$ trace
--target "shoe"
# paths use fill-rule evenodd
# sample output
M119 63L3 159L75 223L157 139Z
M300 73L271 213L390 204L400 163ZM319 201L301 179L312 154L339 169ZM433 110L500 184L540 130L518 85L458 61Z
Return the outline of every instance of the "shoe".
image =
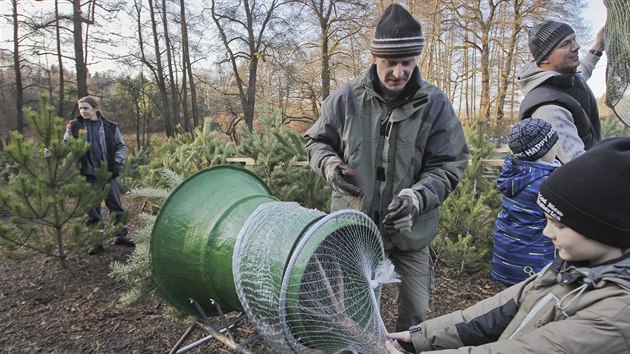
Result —
M102 244L98 243L100 244L96 244L91 247L88 252L89 255L96 255L101 253L104 252L104 248Z
M129 247L135 247L136 242L132 240L126 236L117 236L114 242L115 245L121 245Z

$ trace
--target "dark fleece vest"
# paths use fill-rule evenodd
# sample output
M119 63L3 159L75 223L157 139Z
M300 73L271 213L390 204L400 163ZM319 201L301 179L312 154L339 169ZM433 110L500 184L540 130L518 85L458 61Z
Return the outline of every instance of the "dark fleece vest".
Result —
M113 167L115 163L114 159L116 146L115 140L116 124L108 120L99 113L99 117L103 122L105 134L106 149L107 155L108 171L113 172ZM79 130L85 129L85 119L82 117L78 117L78 118L70 122L72 134L74 138L78 138ZM83 175L86 168L86 159L84 155L80 160L81 164L81 172ZM94 141L89 143L98 143L98 140Z
M521 103L519 111L519 116L520 120L530 118L532 113L538 108L544 105L558 105L570 111L573 117L579 136L583 142L586 150L590 149L596 143L601 140L601 125L596 101L591 91L583 79L574 73L574 74L553 76L540 85L529 92Z

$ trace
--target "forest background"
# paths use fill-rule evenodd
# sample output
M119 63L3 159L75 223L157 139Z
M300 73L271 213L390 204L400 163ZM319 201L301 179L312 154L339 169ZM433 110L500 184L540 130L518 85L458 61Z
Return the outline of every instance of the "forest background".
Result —
M351 78L363 75L370 62L369 47L377 17L392 1L342 0L276 0L254 1L215 0L208 2L157 0L91 0L82 2L78 0L0 0L2 39L0 55L0 148L11 130L24 131L23 106L36 107L40 92L48 92L58 115L66 119L76 116L76 99L88 94L100 97L103 112L119 124L123 132L133 137L129 142L133 149L148 148L153 137L177 135L178 127L191 134L209 117L220 137L239 143L241 125L252 131L256 126L256 115L261 111L279 111L283 123L300 134L318 118L319 105L334 89ZM488 135L501 135L514 120L520 98L515 82L516 72L528 59L527 28L545 19L568 21L576 30L584 54L590 49L595 33L605 20L605 8L600 0L516 0L438 1L403 1L422 24L427 44L418 63L424 79L446 91L464 125L480 118L488 123ZM600 95L603 77L593 79ZM594 29L590 21L599 24Z
M246 166L265 181L277 198L327 212L330 194L327 185L304 164L306 155L301 134L317 119L321 102L345 81L364 74L370 63L369 47L377 17L393 1L341 0L215 0L202 2L178 0L0 0L0 196L5 196L24 171L6 152L20 140L8 136L17 131L34 143L32 150L25 150L24 160L39 166L30 180L39 183L52 159L44 158L40 124L58 141L63 130L62 122L76 116L76 99L89 94L99 98L104 115L118 122L129 147L121 182L128 198L144 198L137 209L155 216L168 192L186 177L208 166L227 163L229 158L247 157L255 165ZM402 2L422 23L426 44L418 64L424 79L445 90L466 129L467 140L472 149L471 162L461 183L443 205L439 235L431 245L437 263L465 272L476 272L486 279L492 244L492 228L501 203L494 179L497 167L487 167L494 148L504 142L505 133L515 119L521 97L515 84L516 71L529 60L527 28L547 18L569 22L575 28L584 55L594 42L594 34L605 21L605 12L588 11L598 0L420 0ZM114 277L132 285L124 298L130 304L156 293L148 265L148 245L151 217L134 219L134 233L138 246L129 259L114 265ZM603 105L603 75L595 78L605 136L630 135ZM13 211L0 204L0 236L12 237L8 221ZM81 234L64 225L68 252L83 255L85 250L72 242L83 241L68 236ZM56 155L55 166L70 166L74 155ZM9 253L17 248L9 247L4 254L20 260L24 255ZM41 105L42 92L49 100L50 106ZM64 206L68 194L58 191ZM49 255L58 256L51 245Z

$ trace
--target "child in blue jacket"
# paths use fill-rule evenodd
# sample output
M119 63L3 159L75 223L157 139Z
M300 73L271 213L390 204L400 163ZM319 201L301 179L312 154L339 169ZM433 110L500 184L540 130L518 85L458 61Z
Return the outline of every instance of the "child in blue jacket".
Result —
M495 224L491 277L508 286L518 283L538 272L555 258L552 241L541 233L546 223L544 213L536 203L540 185L560 164L556 159L558 135L550 123L538 118L529 118L521 121L512 127L508 135L508 144L513 154L506 157L500 174L497 180L498 188L503 195L502 200L503 207L499 214Z

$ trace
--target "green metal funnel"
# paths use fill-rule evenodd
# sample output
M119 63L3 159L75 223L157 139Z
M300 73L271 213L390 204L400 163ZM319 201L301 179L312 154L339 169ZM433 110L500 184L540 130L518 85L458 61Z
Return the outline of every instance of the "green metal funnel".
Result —
M227 312L242 309L236 291L232 273L232 258L235 242L241 228L249 216L259 205L277 200L263 181L247 170L231 166L216 166L201 171L193 175L180 184L168 197L157 216L152 232L150 244L150 260L153 275L159 291L172 306L185 313L197 315L196 310L188 303L191 298L197 301L208 315L216 315L217 311L210 303L210 299L215 300Z
M199 172L182 182L168 197L157 216L152 232L149 252L153 275L159 291L172 306L185 313L199 315L188 299L194 299L208 315L219 315L210 298L220 305L223 311L245 311L259 333L279 352L293 351L297 353L349 351L371 353L385 340L385 330L379 311L381 270L389 268L378 228L364 213L352 210L337 211L328 215L318 210L303 208L298 203L277 201L263 182L248 170L230 166L217 166Z

